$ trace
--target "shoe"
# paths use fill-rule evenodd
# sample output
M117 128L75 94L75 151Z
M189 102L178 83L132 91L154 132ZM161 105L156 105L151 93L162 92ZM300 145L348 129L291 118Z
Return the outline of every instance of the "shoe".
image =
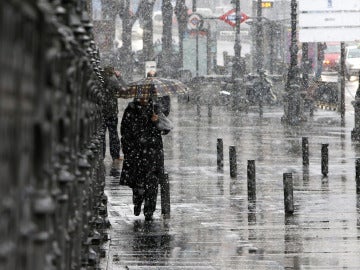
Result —
M114 159L112 164L112 168L117 169L119 170L120 168L120 164L122 160L119 158L118 159Z
M145 221L152 221L153 219L153 214L145 214Z
M141 212L141 204L136 204L138 205L134 205L134 214L135 216L139 216Z

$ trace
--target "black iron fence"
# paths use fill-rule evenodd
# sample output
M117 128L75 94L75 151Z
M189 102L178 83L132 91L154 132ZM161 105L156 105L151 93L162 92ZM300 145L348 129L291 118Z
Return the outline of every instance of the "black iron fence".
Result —
M100 139L101 115L99 104L102 83L98 65L99 63L98 51L92 37L92 26L87 14L85 1L79 0L54 1L50 0L8 0L0 2L0 178L0 269L14 270L69 269L96 269L101 252L101 244L107 239L106 228L108 226L106 206L107 199L104 193L104 170Z

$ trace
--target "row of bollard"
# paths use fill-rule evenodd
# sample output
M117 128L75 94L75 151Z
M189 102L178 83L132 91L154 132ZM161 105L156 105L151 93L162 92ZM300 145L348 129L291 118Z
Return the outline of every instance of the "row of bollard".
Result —
M169 177L168 173L165 173L163 178L161 178L160 182L160 186L161 206L161 213L164 219L170 219L170 186Z
M105 253L101 246L107 239L107 229L110 225L107 216L107 198L104 193L105 181L101 136L102 120L100 102L103 83L100 71L99 53L92 36L92 27L86 8L88 3L84 0L40 0L19 1L15 0L0 1L0 37L1 41L0 62L0 164L0 269L25 270L39 270L98 269L99 257Z
M293 181L292 173L284 173L283 176L284 202L284 209L286 214L292 214L294 211ZM256 200L256 185L255 160L248 160L247 169L247 184L248 196L249 200ZM328 148L329 144L321 144L321 172L324 177L328 176L328 171L329 153ZM236 148L235 146L229 146L229 158L230 178L237 178L237 171ZM222 139L218 137L217 142L217 168L219 171L223 171L224 161L224 156L223 152L224 148ZM303 166L308 168L309 164L309 142L307 137L302 137L302 152ZM358 158L355 163L356 179L356 190L357 194L360 194L360 159Z

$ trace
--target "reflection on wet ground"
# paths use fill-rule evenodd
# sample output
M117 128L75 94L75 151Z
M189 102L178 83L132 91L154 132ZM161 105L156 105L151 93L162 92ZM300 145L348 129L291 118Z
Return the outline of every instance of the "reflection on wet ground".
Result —
M287 127L281 124L282 108L266 108L261 118L255 107L247 113L234 113L223 107L215 107L210 120L207 114L207 109L203 106L200 117L193 106L173 101L171 118L177 127L164 138L166 169L169 174L171 194L171 219L163 220L160 215L160 196L154 222L145 222L143 215L136 217L132 214L131 189L117 185L117 179L107 178L107 194L109 198L109 217L112 224L111 239L108 249L108 260L103 264L105 269L301 269L360 269L360 201L356 194L355 171L355 158L359 156L359 148L350 138L353 127L353 112L347 115L345 126L341 126L340 116L337 112L319 110L300 127ZM283 176L284 172L292 172L294 183L294 202L295 210L293 215L284 215ZM255 160L256 172L256 200L248 200L247 189L247 160ZM324 142L329 144L329 169L328 178L321 175L321 146ZM238 176L230 179L228 146L236 146ZM224 171L217 171L216 148L217 138L222 138L224 145ZM302 137L309 137L310 165L304 168L302 164Z

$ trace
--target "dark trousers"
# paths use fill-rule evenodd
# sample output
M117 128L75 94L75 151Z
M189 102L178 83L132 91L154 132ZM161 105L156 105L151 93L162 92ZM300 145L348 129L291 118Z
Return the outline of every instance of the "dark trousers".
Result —
M111 117L105 117L104 119L102 129L103 127L103 133L102 137L103 145L103 157L105 157L106 149L106 140L105 136L106 132L106 129L108 129L109 135L110 154L113 160L119 158L120 156L120 142L118 133L117 128L118 122L118 118L117 116L113 116Z
M156 206L158 190L159 179L159 175L155 173L150 173L147 177L144 182L144 186L142 187L134 187L133 190L133 201L134 205L141 205L144 201L144 213L145 217L148 216L152 216L153 212L156 210Z

